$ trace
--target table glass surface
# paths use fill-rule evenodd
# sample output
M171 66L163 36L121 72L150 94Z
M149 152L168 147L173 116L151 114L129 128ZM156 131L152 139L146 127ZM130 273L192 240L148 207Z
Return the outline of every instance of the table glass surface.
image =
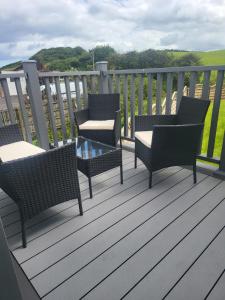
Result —
M94 158L105 154L116 150L116 148L109 145L104 144L99 142L84 138L85 137L78 137L77 139L76 137L77 153L77 157L78 157L82 159L92 159Z

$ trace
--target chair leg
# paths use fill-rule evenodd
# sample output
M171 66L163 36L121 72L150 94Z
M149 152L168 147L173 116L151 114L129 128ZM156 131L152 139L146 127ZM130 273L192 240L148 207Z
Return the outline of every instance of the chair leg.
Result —
M197 181L196 167L196 160L193 164L193 181L195 185Z
M81 197L79 194L78 199L79 210L81 217L83 214L83 210Z
M134 163L134 167L136 170L137 166L137 157L135 153Z
M152 171L149 171L149 189L153 188L152 187Z
M93 198L92 189L91 177L88 177L89 186L90 198Z
M120 169L120 174L121 184L123 184L123 166L121 162Z
M120 147L122 150L122 138L120 136Z
M22 217L21 222L21 226L22 240L22 244L23 248L26 248L27 245L26 236L25 223Z

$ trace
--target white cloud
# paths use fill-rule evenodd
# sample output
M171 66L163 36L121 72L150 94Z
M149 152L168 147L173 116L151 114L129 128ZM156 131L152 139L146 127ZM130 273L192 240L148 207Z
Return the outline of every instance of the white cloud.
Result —
M197 50L225 49L224 33L225 29L225 0L188 0L183 1L173 0L169 1L161 0L59 0L41 0L37 1L23 0L1 0L0 21L0 60L26 58L43 48L62 46L75 46L79 45L87 49L91 48L99 44L108 44L120 51L140 50L150 48L160 49L171 48Z

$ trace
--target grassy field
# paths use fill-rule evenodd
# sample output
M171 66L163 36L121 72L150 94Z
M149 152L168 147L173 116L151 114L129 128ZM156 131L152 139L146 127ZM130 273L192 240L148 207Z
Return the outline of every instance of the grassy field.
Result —
M219 116L217 129L216 140L215 139L214 157L220 157L222 146L224 133L225 127L225 100L222 100L221 103ZM209 135L210 131L211 118L212 114L213 103L211 103L206 117L205 124L203 139L202 149L202 153L206 154L205 153L207 152L208 142Z
M192 51L192 53L198 55L201 61L201 65L209 66L214 65L225 65L225 50L218 50L216 51L210 51L206 52L196 51ZM225 127L225 100L222 100L220 110L216 136L214 152L214 157L220 157L221 152L224 133ZM204 155L207 151L209 134L210 132L211 117L212 113L213 103L211 103L206 117L204 133L203 139L202 152ZM190 52L184 52L180 51L182 52L173 52L173 55L178 58L183 56ZM215 83L216 77L216 72L212 72L211 75L211 84Z
M207 65L205 66L216 65L225 65L225 50L218 50L214 51L209 51L205 52L199 51L191 51L191 53L196 54L201 60L201 65ZM184 52L180 51L182 52L172 52L175 57L181 57L190 52Z

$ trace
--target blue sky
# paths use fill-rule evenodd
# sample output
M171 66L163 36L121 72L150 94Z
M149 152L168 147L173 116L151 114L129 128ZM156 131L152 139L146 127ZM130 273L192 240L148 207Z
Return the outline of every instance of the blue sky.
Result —
M157 49L174 48L172 49L205 50L225 49L225 0L173 0L167 1L161 0L57 0L1 0L0 21L0 66L10 62L27 58L43 48L62 46L81 46L88 50L98 45L109 45L122 52L152 48Z

